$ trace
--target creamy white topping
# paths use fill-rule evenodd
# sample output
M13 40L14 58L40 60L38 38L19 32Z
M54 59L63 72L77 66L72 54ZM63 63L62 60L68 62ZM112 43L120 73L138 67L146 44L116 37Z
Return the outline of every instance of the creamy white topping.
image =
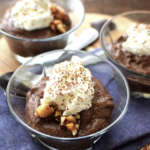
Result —
M44 91L44 96L42 100L41 98L41 105L46 104L50 105L57 104L58 108L63 111L63 115L71 115L76 114L91 107L92 106L92 102L91 101L94 96L94 86L92 82L92 75L90 71L82 65L81 59L77 56L73 56L70 62L68 61L63 62L55 65L51 73L49 80L46 85L46 87Z
M48 27L53 18L51 13L50 8L51 4L49 0L21 0L19 1L18 1L12 9L12 10L11 14L14 22L15 27L18 28L23 29L29 31L37 29L39 29L43 28Z
M135 24L131 24L131 25L127 30L127 35L129 36L127 40L127 41L122 44L124 52L125 51L127 51L137 55L150 55L150 25L142 24L139 25Z

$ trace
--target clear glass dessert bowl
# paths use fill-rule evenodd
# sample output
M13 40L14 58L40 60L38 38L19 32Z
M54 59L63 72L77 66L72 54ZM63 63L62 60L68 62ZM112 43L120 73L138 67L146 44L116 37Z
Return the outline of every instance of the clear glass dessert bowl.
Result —
M52 0L50 1L58 6L59 6L68 14L71 21L71 29L64 33L53 37L41 39L30 39L14 36L2 30L0 30L0 32L3 36L2 37L5 41L6 46L12 53L16 60L20 62L21 63L23 63L30 59L32 57L42 53L45 52L57 49L62 49L67 46L68 42L69 43L74 32L81 24L83 21L85 13L84 7L81 1L79 0ZM8 8L10 8L15 5L18 0L7 0L3 1L0 0L0 22L1 22L5 13Z
M113 17L105 23L100 33L100 41L102 48L104 51L109 60L119 68L126 78L129 84L129 85L131 92L131 96L136 97L141 97L150 98L150 76L144 75L133 71L126 68L113 59L110 52L111 52L111 48L113 44L121 35L126 34L126 30L129 28L132 23L136 23L138 24L142 23L146 24L150 24L150 20L148 19L150 15L150 11L129 11L131 12L126 12L115 16ZM115 23L116 27L116 29L112 31L110 30L109 29L109 25L111 22Z
M33 139L41 143L47 147L51 149L61 149L76 150L91 149L93 144L97 142L103 134L107 132L121 120L125 114L127 110L129 102L130 96L130 92L127 81L123 75L113 64L106 60L93 54L81 51L74 51L58 50L48 52L38 55L19 67L12 76L8 84L6 93L7 97L7 101L10 111L18 123L22 125L26 130L28 130ZM70 61L73 55L80 57L84 66L89 69L94 77L100 80L103 85L107 90L113 98L113 101L115 106L112 114L110 118L108 126L102 130L90 135L80 137L68 138L56 137L44 134L28 126L25 115L25 109L26 101L18 97L18 98L14 97L11 92L15 89L19 90L23 92L23 88L22 83L27 86L31 87L46 74L46 76L50 75L51 70L54 65L58 63L62 62L66 60ZM33 80L33 75L37 77L37 81ZM43 69L45 73L43 75Z

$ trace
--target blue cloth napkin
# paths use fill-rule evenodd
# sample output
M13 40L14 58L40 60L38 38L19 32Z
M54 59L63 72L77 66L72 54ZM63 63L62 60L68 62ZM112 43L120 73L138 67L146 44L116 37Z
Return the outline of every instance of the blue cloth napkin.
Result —
M93 146L93 150L137 150L139 149L147 143L150 142L150 118L149 120L150 112L150 99L138 98L140 99L131 99L130 102L128 110L124 118L114 127L108 132L102 136L100 140ZM7 105L6 98L5 94L4 96L4 91L0 89L0 150L35 150L33 149L40 150L48 150L43 145L36 143L33 142L28 132L18 123L15 120L11 114Z

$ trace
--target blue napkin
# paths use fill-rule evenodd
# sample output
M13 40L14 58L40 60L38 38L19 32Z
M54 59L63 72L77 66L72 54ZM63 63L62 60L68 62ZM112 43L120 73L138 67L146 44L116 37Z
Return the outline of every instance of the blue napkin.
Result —
M137 150L139 149L147 143L150 142L150 118L149 120L150 112L150 100L148 99L141 98L137 99L131 99L130 102L128 110L124 118L113 128L108 132L102 136L100 140L93 146L93 150ZM6 98L5 94L4 96L4 91L0 89L0 150L35 150L33 149L40 150L48 150L43 145L36 143L33 142L32 139L27 131L18 123L15 120L11 114L7 105Z

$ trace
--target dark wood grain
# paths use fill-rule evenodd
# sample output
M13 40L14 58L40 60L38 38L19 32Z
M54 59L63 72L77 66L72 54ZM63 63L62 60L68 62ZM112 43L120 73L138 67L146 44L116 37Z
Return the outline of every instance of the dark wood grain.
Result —
M84 4L86 12L95 13L101 13L105 14L114 15L127 11L138 10L150 10L150 1L148 0L82 0L82 1Z

